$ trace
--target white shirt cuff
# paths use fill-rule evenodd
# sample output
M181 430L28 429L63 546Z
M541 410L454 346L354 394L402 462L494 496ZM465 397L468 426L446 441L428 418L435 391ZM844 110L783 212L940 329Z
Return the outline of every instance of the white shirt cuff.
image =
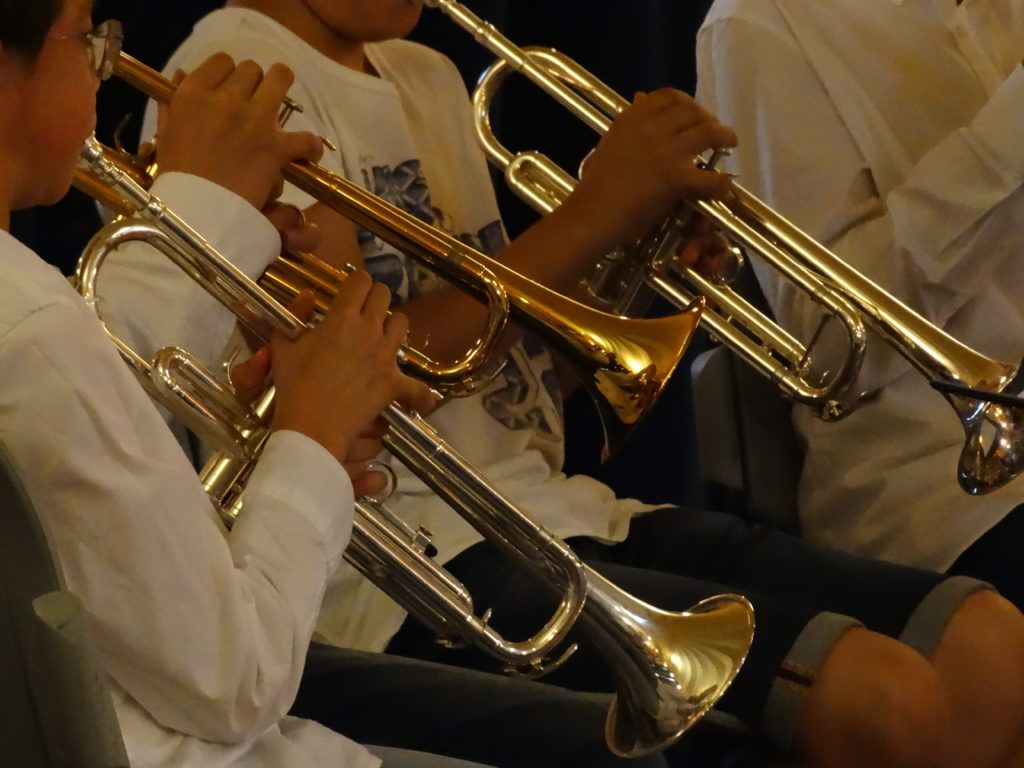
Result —
M151 191L172 211L199 233L217 250L230 256L232 263L251 278L256 280L280 253L281 241L279 233L265 216L239 195L202 177L180 172L170 172L157 176Z
M289 183L285 183L282 193L278 200L279 203L294 206L300 210L304 211L316 205L319 201L314 197L296 187Z
M271 434L264 445L261 457L247 485L246 496L258 494L278 501L300 512L320 534L330 571L337 566L350 538L354 511L354 491L349 477L341 464L320 444L297 431L279 430Z

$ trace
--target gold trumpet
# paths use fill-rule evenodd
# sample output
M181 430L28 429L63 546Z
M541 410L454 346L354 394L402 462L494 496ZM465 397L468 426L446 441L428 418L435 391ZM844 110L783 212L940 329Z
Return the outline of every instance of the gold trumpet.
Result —
M605 433L605 458L622 444L629 431L654 404L683 355L697 326L705 301L698 297L678 315L653 320L627 318L599 311L564 297L412 216L319 165L295 161L284 170L286 180L472 294L480 296L480 283L466 280L464 264L478 264L494 275L507 296L513 318L566 357L597 405ZM114 70L116 75L158 102L168 102L175 88L166 78L122 52ZM273 279L281 286L295 288L307 286L294 264L273 268Z
M456 284L484 301L489 309L487 321L480 335L460 358L447 364L433 360L423 352L409 346L402 346L400 362L404 369L429 382L433 388L448 397L461 397L470 394L491 379L500 370L500 362L490 353L506 328L510 312L508 294L492 272L468 253L458 267ZM284 252L262 275L259 282L274 298L289 301L306 289L314 291L318 313L325 311L347 273L334 268L310 254L295 254ZM91 166L80 165L76 170L73 182L76 188L119 215L130 216L137 210L137 202L125 199L113 187L97 176ZM156 155L136 156L119 149L115 150L96 143L106 163L144 189L152 186ZM415 242L407 252L429 266L437 260L436 252ZM172 252L168 254L182 268L191 271L201 268L180 254ZM240 297L235 295L224 300L238 302Z
M561 596L559 606L549 622L530 640L507 642L488 625L487 616L477 617L467 590L430 558L428 533L411 530L377 501L363 498L357 502L352 541L344 556L367 577L447 641L473 642L515 671L539 675L566 660L573 647L549 664L547 659L577 620L590 641L608 658L619 684L607 721L606 736L610 749L621 755L636 756L666 748L711 709L732 682L748 654L754 631L753 611L747 599L733 594L708 598L682 614L664 612L638 601L581 563L565 543L534 522L496 490L422 419L393 404L385 410L387 448L497 547ZM136 212L130 217L113 223L94 237L79 263L77 285L88 303L97 309L96 284L102 262L122 243L143 239L173 258L194 279L259 331L271 328L294 337L307 326L210 247L195 231L105 157L104 148L93 140L83 148L82 159L95 182L102 183ZM264 396L255 410L240 402L220 381L179 348L164 348L150 365L115 337L111 337L148 391L202 435L212 436L225 453L240 454L243 465L252 467L267 435L266 426L272 395ZM230 525L246 478L234 477L226 487L204 469L204 484Z
M704 311L700 320L710 332L755 369L775 382L786 397L811 407L822 419L835 420L853 411L865 395L854 391L866 347L865 323L938 387L956 412L966 436L957 468L958 481L967 494L978 495L993 491L1016 477L1024 466L1024 418L1012 398L1024 392L1024 374L1021 367L984 356L955 339L857 271L737 184L731 200L689 201L686 206L709 219L734 246L760 257L822 308L826 316L840 322L848 344L844 360L832 374L813 371L811 353L823 327L805 345L729 288L705 277L693 268L681 269L676 261L688 212L674 214L632 248L609 255L586 285L597 302L613 311L629 315L642 301L644 291L653 290L681 308L701 295L718 307ZM492 163L504 171L507 183L524 201L546 214L571 195L577 180L537 151L513 154L498 141L490 125L490 104L505 79L514 72L524 75L602 136L629 102L600 80L559 51L536 47L521 48L456 0L424 0L424 5L441 10L499 58L481 76L474 97L477 137ZM698 164L712 168L719 157L716 153Z

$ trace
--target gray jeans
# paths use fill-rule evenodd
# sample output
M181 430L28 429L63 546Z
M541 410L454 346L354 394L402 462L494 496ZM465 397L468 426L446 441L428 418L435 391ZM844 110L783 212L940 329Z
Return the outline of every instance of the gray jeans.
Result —
M451 767L447 760L435 764L433 755L443 755L502 768L663 768L669 764L662 755L626 761L611 755L604 742L604 723L611 697L606 695L581 693L545 684L383 654L359 652L315 645L309 651L304 678L292 714L317 721L363 744L376 744L432 754L408 756L411 762L390 763L385 755L385 768ZM709 764L686 761L687 767Z

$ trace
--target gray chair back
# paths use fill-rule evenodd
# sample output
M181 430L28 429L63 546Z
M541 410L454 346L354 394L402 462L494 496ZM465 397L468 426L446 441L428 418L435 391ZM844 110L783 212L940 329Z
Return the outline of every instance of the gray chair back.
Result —
M80 600L63 589L56 561L50 551L37 516L20 483L7 453L0 447L0 765L48 768L129 768L104 672L100 670L89 640L86 615Z
M729 349L719 346L705 352L696 359L691 369L698 448L698 463L706 500L714 506L725 506L759 521L794 532L798 529L796 510L797 487L803 458L802 451L791 424L791 405L782 399L775 385L738 360Z

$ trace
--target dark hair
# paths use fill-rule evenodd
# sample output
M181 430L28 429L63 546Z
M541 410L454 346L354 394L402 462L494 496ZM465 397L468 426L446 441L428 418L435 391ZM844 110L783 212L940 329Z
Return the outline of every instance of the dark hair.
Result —
M41 48L47 33L60 15L64 0L0 0L0 43L4 48L19 52L31 57L35 56Z

